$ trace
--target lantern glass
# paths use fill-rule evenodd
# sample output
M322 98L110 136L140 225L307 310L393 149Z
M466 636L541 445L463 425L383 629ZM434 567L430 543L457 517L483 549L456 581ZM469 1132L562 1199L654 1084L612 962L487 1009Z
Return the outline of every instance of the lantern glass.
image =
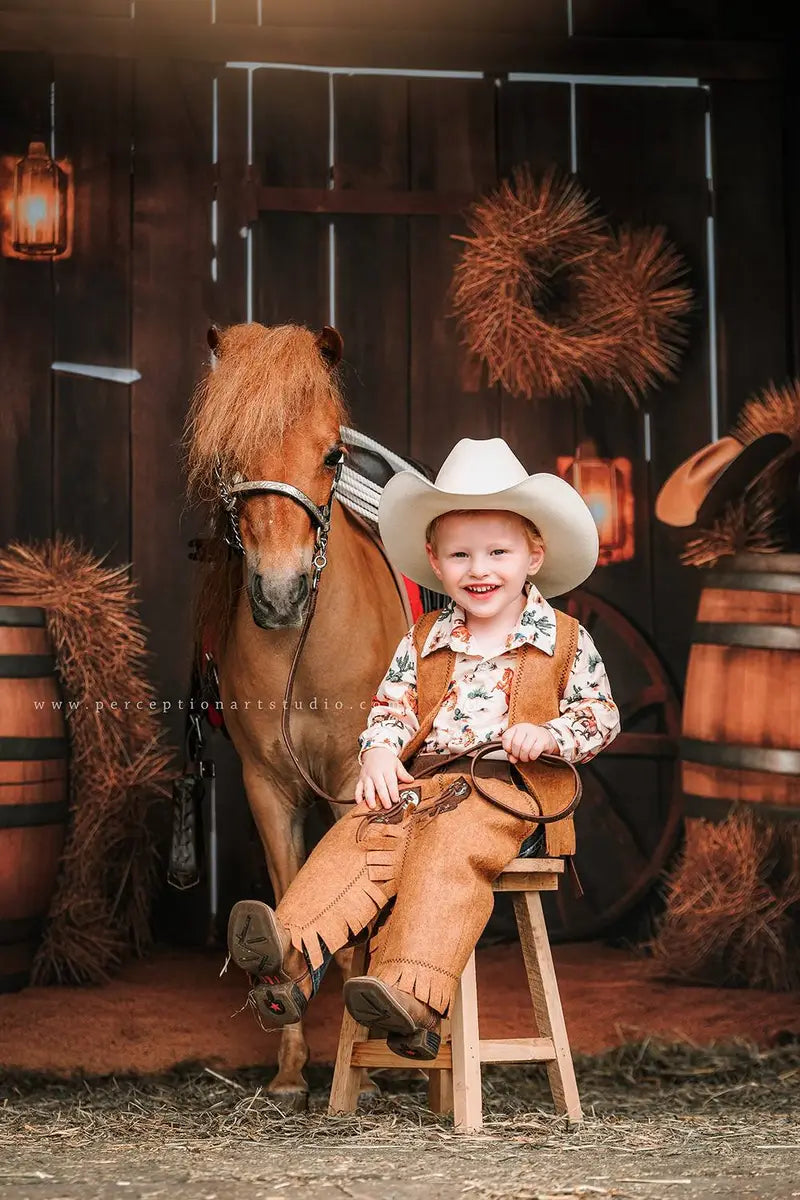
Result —
M562 457L557 460L558 473L578 491L590 510L597 526L600 546L598 561L599 565L630 560L634 555L634 510L631 461L625 458L604 459L599 457L593 442L582 442L573 458Z
M52 257L64 254L67 248L68 188L68 176L47 154L44 143L32 141L26 156L18 161L14 170L11 243L15 253L28 257Z

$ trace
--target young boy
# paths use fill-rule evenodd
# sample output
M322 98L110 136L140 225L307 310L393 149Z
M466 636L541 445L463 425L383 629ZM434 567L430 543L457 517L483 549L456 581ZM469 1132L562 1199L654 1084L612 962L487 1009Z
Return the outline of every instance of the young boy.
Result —
M570 806L575 776L566 764L587 761L616 737L620 722L602 662L589 635L574 620L551 608L544 597L563 594L583 581L596 564L598 541L594 520L579 494L560 478L542 473L530 477L503 440L463 440L451 452L433 484L410 471L397 475L385 487L379 511L380 533L393 564L413 581L451 597L444 610L422 617L403 639L376 694L360 746L361 771L355 790L356 806L323 837L274 911L257 900L235 904L229 923L229 951L235 963L259 980L250 995L264 1021L277 1026L300 1020L332 954L369 927L373 933L369 974L345 983L344 1000L353 1017L383 1035L395 1052L421 1060L436 1057L440 1026L461 973L492 910L492 881L538 827L549 855L569 855L575 851L572 816L541 826L536 815L556 816ZM416 782L408 767L436 766L441 758L449 758L442 772ZM469 753L498 738L504 750L471 764ZM470 784L470 767L480 779L480 789Z

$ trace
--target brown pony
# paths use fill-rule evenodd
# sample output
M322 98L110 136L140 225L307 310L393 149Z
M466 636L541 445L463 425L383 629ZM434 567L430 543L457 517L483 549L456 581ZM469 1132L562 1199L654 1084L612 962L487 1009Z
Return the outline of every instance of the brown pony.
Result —
M235 527L220 495L236 479L290 483L320 508L329 500L342 447L340 429L347 419L336 376L342 345L337 331L327 328L319 336L298 325L267 327L255 323L208 331L213 363L194 395L186 428L188 498L210 507L211 532L196 611L196 643L211 640L218 669L226 726L242 761L244 786L264 849L276 901L281 898L305 859L303 821L314 798L289 758L280 730L285 685L309 596L316 531L308 511L290 495L259 491L239 494L234 511L242 550L231 549L227 540ZM334 500L327 549L328 562L320 577L317 606L297 673L291 715L291 737L306 772L332 796L350 801L358 774L357 735L364 727L374 689L408 623L395 578L367 529ZM276 1075L269 1088L297 1106L305 1102L308 1088L301 1071L309 1056L301 1023L283 1029ZM348 958L338 960L346 971Z

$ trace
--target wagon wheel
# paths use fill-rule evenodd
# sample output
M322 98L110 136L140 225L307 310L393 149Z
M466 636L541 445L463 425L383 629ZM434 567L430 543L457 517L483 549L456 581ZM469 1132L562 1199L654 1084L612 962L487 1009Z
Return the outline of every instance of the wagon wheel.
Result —
M658 878L676 844L681 825L683 802L677 757L680 728L680 702L661 660L647 639L618 609L588 591L578 590L567 599L565 609L590 632L607 667L614 697L622 714L622 732L607 750L580 768L584 794L575 818L577 838L575 862L585 894L578 900L566 881L556 894L543 894L551 938L562 941L591 937L612 925L648 893Z

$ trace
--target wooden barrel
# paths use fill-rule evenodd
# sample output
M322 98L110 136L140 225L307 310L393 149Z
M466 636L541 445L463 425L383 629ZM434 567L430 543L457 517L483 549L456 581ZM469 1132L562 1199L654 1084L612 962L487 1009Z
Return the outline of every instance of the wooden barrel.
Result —
M722 821L735 807L748 806L755 812L773 818L800 818L800 554L744 554L725 559L720 566L705 573L688 667L682 721L682 778L687 816Z
M59 687L43 609L19 604L0 596L0 992L19 990L29 982L30 970L56 882L68 814L67 741Z

